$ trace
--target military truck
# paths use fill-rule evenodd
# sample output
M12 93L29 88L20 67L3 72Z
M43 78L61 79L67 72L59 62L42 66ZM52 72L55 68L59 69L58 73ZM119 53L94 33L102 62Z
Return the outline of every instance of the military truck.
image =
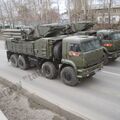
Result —
M93 31L85 31L77 33L77 35L80 34L80 35L84 35L97 36L99 39L101 43L101 46L105 47L104 48L104 64L107 64L111 61L115 61L120 55L120 31L114 30L100 30L96 31L92 30Z
M99 30L101 31L97 31L97 35L101 41L101 45L104 46L104 54L105 52L104 63L106 64L110 62L108 61L115 61L120 55L120 31L110 30Z
M96 72L97 71L101 70L102 66L103 56L103 49L100 45L99 41L96 37L90 36L78 36L80 35L73 36L63 35L61 34L57 35L57 33L61 33L61 30L65 29L63 28L65 27L55 27L49 28L48 26L44 26L41 31L40 27L39 26L38 33L36 33L40 35L33 34L35 36L30 38L31 34L34 31L29 32L29 35L24 35L25 31L18 31L12 30L10 33L10 30L6 30L4 34L4 35L8 35L11 37L8 37L6 41L7 57L8 61L15 67L18 67L24 70L28 69L32 66L36 66L40 69L43 76L50 79L54 79L59 75L65 84L72 86L74 86L78 84L81 79L86 79L84 78L92 77Z

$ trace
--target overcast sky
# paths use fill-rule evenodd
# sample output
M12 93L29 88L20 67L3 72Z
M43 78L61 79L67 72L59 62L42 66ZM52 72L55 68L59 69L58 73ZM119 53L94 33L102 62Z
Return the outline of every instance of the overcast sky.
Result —
M60 9L60 13L61 13L65 12L66 7L65 4L65 0L59 0Z
M66 11L66 9L65 0L56 0L54 1L59 1L60 9L60 13L62 13ZM98 0L94 0L94 4L97 4L98 2L99 1L100 2L101 1L102 4L104 0ZM112 0L115 2L113 3L120 4L120 0Z
M53 4L53 7L58 7L57 5L59 4L59 9L61 14L62 13L66 11L65 1L67 0L54 0L52 1L56 4Z

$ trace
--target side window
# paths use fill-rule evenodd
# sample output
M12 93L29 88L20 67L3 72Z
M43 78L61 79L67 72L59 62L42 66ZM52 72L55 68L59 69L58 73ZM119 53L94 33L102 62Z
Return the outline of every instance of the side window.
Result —
M110 35L100 33L100 34L97 35L98 39L101 40L110 40Z
M104 37L104 35L102 34L97 34L97 38L100 40L102 40Z
M108 37L108 35L104 35L104 40L108 40L109 35Z
M103 35L103 40L111 40L111 36L109 35Z
M80 51L80 46L81 45L77 44L72 43L71 45L70 43L70 51L76 52L80 52L81 50Z

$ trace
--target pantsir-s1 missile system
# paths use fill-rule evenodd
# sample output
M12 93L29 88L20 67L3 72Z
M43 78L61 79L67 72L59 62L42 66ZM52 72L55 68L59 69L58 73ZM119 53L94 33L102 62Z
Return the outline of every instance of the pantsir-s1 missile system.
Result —
M56 78L59 74L64 83L68 85L73 86L77 85L81 79L93 76L94 75L96 71L100 70L102 68L103 54L103 50L101 46L100 45L99 41L96 37L84 36L75 36L66 35L70 32L74 32L69 27L56 25L45 25L41 26L37 26L37 31L36 31L32 29L30 31L22 30L16 31L18 30L6 30L3 34L9 36L6 41L7 57L8 59L14 67L18 67L24 70L29 69L30 67L34 65L38 66L41 71L42 75L46 77L47 78L52 79Z

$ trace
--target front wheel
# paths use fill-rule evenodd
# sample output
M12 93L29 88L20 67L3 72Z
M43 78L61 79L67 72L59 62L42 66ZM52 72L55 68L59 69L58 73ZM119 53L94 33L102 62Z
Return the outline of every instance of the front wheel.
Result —
M45 62L42 66L42 72L43 76L44 76L49 79L53 79L57 77L57 70L55 66L52 62Z
M72 86L76 86L79 82L79 81L76 76L75 70L71 67L66 67L62 69L61 73L60 77L61 75L61 78L66 85Z

